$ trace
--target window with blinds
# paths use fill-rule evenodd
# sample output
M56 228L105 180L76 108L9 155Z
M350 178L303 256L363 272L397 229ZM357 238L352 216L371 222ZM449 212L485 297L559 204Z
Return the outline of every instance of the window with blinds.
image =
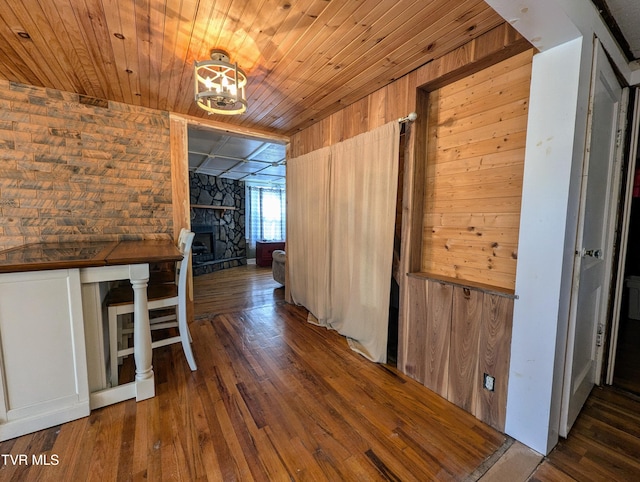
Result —
M286 237L286 196L284 187L247 186L246 206L247 214L247 233L248 247L253 253L256 241L265 241L284 240Z

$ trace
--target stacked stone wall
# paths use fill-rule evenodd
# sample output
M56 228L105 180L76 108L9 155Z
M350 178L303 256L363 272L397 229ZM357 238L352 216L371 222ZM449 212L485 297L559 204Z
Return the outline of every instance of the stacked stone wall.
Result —
M194 249L193 275L198 275L246 264L247 260L245 233L245 187L244 182L216 177L197 173L190 173L191 227L197 234ZM209 232L213 238L211 242L203 241L203 237ZM202 256L200 251L204 249L202 244L206 244L208 256Z

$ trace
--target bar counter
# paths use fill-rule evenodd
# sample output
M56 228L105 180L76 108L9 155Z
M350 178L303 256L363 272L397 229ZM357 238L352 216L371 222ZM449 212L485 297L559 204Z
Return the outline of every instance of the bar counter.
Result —
M139 241L114 241L83 243L53 243L31 244L0 251L0 391L0 440L5 440L89 415L90 410L132 398L138 401L156 396L152 365L151 338L146 290L149 277L149 263L179 261L183 256L170 239ZM134 343L135 381L112 387L109 376L108 342L103 321L103 301L112 281L129 280L134 290Z

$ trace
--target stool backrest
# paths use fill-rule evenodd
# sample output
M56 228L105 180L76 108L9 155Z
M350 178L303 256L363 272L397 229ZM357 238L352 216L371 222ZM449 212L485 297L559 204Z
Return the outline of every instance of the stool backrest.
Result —
M186 289L187 269L191 253L192 245L195 235L195 233L183 228L180 233L177 246L183 256L183 260L176 262L176 271L178 290L181 296ZM184 263L184 269L182 269Z

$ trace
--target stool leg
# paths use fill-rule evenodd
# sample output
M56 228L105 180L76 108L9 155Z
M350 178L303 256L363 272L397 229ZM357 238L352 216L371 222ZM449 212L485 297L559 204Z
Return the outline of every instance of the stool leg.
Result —
M197 367L191 346L191 337L188 326L186 312L186 303L182 302L185 300L180 300L177 307L178 327L183 350L191 370L193 371L197 370Z

